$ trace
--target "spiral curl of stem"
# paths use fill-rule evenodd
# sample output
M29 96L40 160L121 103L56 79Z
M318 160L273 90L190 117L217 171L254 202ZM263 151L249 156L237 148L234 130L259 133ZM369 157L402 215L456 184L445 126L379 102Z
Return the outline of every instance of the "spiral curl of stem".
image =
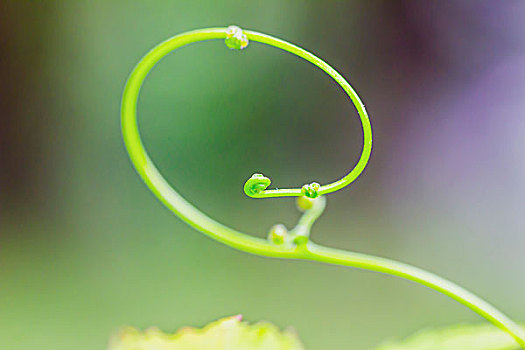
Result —
M199 29L177 35L161 43L145 55L136 66L129 77L123 93L121 112L121 124L124 141L131 160L141 178L159 200L179 218L208 236L228 246L249 253L268 257L314 261L369 270L392 275L416 282L442 293L468 307L511 335L521 347L525 349L525 331L504 314L482 299L458 285L429 272L397 261L371 255L341 250L317 245L309 239L310 229L325 207L325 195L343 188L351 183L360 175L369 159L372 143L371 127L364 106L354 90L342 76L324 61L304 49L272 36L252 31L220 27ZM226 40L227 45L236 49L242 49L247 40L272 46L294 54L310 62L324 71L338 83L348 95L358 111L363 126L364 142L362 154L354 169L341 179L328 185L310 184L306 188L267 190L271 182L269 178L259 174L252 176L243 187L248 196L259 198L293 196L305 196L315 198L312 206L299 203L299 208L306 209L297 226L289 232L281 232L272 240L261 239L238 231L214 220L196 208L171 187L160 173L149 157L141 141L137 120L137 103L141 86L147 75L159 60L171 52L188 44L215 39Z

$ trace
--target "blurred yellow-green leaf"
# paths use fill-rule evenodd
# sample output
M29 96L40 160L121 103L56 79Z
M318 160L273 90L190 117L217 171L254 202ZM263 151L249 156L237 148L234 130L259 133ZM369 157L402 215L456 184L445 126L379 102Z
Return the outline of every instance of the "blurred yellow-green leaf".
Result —
M283 332L270 323L262 322L252 325L241 321L241 316L232 316L213 322L202 328L185 327L172 334L167 334L156 328L151 328L143 332L132 327L124 328L110 340L109 350L187 350L200 349L233 350L305 350L294 332L288 330Z

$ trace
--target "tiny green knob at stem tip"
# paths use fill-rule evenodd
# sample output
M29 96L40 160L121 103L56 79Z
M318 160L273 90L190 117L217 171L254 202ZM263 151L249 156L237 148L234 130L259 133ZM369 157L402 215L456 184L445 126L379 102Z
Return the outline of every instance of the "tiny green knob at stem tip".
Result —
M286 240L289 234L289 233L287 229L283 224L277 224L273 226L272 226L270 230L268 235L268 239L273 243L278 245L281 244L285 243Z
M267 188L271 184L271 180L267 177L262 174L255 173L245 183L244 187L244 191L247 195L251 197L255 197Z

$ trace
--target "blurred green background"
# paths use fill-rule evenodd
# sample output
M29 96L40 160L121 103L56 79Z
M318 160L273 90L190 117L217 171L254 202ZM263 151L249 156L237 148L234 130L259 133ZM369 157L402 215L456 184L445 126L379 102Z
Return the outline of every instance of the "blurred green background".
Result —
M147 50L172 35L195 28L235 24L281 37L314 52L338 69L357 90L368 108L374 130L374 153L364 175L349 188L328 197L328 209L314 227L313 239L328 245L395 258L434 271L478 293L518 320L525 320L524 284L525 113L525 3L521 1L436 2L364 1L4 1L0 3L0 343L1 349L104 349L109 335L121 325L158 326L170 332L184 325L201 325L223 316L241 313L250 321L265 320L296 328L308 349L371 349L385 338L405 336L421 328L482 320L476 314L439 294L402 280L362 271L302 262L271 260L240 253L208 239L173 216L148 191L133 170L123 146L119 126L119 104L124 83L133 66ZM339 87L319 70L289 54L253 43L244 52L229 51L221 41L189 46L164 59L146 80L139 105L142 134L149 153L170 182L200 209L227 225L262 237L275 222L292 226L299 216L292 199L252 200L242 193L243 182L256 170L265 173L277 187L296 186L315 180L324 183L337 179L353 166L360 152L361 132L356 112Z

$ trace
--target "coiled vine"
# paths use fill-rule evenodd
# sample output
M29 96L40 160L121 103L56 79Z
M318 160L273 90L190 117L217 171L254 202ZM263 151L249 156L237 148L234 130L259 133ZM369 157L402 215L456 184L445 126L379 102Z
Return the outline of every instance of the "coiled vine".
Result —
M358 178L368 162L372 148L372 131L368 115L362 102L350 84L334 69L324 61L302 48L272 36L249 30L243 30L236 26L230 26L226 28L207 28L190 31L175 36L161 43L146 54L138 63L129 77L123 93L121 111L121 124L124 141L131 160L140 176L157 198L178 217L199 231L228 246L245 252L269 257L315 261L369 270L392 275L413 281L442 293L468 307L511 335L521 347L525 349L525 331L504 314L478 296L451 282L434 274L407 264L376 256L326 247L314 243L309 237L312 225L325 209L325 195L344 188ZM140 89L148 74L158 61L171 52L188 44L221 38L230 49L238 50L246 48L250 42L256 42L275 47L293 54L310 62L321 69L339 84L353 103L360 117L364 139L361 156L355 167L345 176L335 182L324 185L315 182L291 189L268 189L272 180L261 174L255 174L246 181L243 191L249 196L255 198L286 197L298 197L298 206L304 213L295 228L289 231L282 225L273 226L266 240L243 233L217 222L196 208L171 187L157 169L149 157L141 140L137 122L137 105Z

